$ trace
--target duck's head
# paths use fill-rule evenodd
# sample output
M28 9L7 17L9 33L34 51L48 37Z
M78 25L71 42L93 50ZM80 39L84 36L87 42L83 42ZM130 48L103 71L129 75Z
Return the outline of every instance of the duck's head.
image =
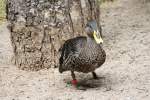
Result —
M89 37L94 38L94 40L95 40L97 44L103 43L103 41L100 33L99 30L97 23L95 20L91 20L93 21L89 21L86 26L85 29L86 32Z

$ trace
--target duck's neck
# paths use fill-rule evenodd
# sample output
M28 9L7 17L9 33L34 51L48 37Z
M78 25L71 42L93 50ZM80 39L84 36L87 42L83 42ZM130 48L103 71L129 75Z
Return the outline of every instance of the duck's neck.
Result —
M94 37L89 37L88 35L87 39L87 43L90 47L93 46L98 45L95 40Z

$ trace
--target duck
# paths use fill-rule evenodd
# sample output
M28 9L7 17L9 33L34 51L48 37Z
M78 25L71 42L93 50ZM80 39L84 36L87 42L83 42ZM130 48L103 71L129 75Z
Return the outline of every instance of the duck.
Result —
M102 44L103 46L103 40L99 30L98 25L96 21L97 20L91 20L89 21L88 21L85 27L85 33L88 35L84 36L80 36L66 40L60 49L61 54L60 52L59 65L59 72L62 73L70 70L73 81L72 79L71 83L74 85L77 85L78 83L77 78L76 80L75 72L89 73L90 71L92 74L94 79L98 79L98 77L95 71L98 68L103 65L106 59L106 55L105 50L104 51Z

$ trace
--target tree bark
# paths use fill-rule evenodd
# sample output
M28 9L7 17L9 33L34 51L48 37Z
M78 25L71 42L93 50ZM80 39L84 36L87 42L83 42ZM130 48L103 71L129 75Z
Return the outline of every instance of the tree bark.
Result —
M99 26L100 28L100 23L99 16L100 12L99 8L99 4L97 0L7 0L6 10L7 16L7 18L10 23L9 28L11 32L11 39L13 47L15 64L21 69L26 70L38 70L44 68L56 67L58 64L59 53L58 51L61 46L64 42L67 39L82 35L86 35L84 32L84 28L88 20L94 19L97 20Z

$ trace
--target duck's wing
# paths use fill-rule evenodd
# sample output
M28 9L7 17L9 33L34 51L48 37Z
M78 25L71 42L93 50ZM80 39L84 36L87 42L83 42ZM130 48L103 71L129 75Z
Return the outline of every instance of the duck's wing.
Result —
M71 69L71 68L76 62L75 63L76 57L77 59L80 53L81 53L81 49L85 47L87 39L86 41L86 37L75 37L77 38L70 39L65 42L61 50L61 56L59 60L60 65L59 69L62 70L60 69L64 70L68 70Z

